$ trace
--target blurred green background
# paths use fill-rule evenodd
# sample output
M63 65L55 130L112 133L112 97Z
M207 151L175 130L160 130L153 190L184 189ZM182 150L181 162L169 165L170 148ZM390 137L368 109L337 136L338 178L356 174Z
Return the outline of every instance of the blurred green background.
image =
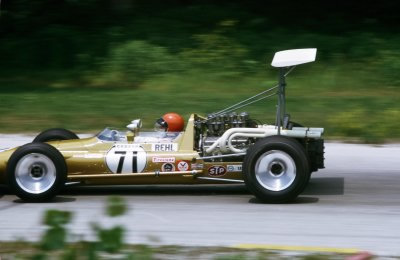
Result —
M166 112L175 111L187 117L193 112L206 114L223 108L274 85L277 80L277 70L269 65L275 52L283 49L318 47L317 62L297 67L287 79L288 110L292 116L292 120L307 126L326 127L326 138L371 142L400 141L400 66L399 1L249 1L131 0L1 0L0 6L0 132L37 132L49 127L63 127L79 132L93 132L108 126L124 127L131 119L142 118L147 128L151 128L155 120ZM274 99L261 102L239 111L248 111L251 116L266 123L273 123L276 101Z

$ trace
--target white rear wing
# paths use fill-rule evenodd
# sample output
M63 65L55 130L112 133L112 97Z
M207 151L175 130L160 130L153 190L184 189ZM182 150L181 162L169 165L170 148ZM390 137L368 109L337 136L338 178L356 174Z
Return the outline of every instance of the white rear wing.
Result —
M315 48L308 48L304 49L297 49L287 50L276 52L273 59L271 64L273 67L277 67L279 68L284 67L288 67L315 61L317 49Z

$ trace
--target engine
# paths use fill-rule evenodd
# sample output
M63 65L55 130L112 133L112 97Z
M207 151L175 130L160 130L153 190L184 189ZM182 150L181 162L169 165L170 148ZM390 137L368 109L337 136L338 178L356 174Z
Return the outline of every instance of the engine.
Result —
M243 112L239 114L233 112L233 113L218 115L216 116L212 114L208 115L206 122L204 123L206 127L207 131L207 137L216 136L220 136L227 130L231 128L250 127L256 127L257 124L250 118L248 112Z
M232 112L234 113L216 115L212 114L208 115L206 120L200 120L196 122L196 126L199 131L198 142L199 149L202 153L217 141L228 129L235 128L257 128L257 122L250 118L249 114L247 112L243 112L239 114ZM251 138L238 137L232 140L232 145L240 149L247 147L255 141Z

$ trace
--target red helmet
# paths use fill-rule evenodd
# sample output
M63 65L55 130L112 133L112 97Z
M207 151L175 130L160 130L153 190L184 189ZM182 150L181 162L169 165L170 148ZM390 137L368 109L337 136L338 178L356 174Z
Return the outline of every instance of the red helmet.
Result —
M184 125L184 120L182 116L176 113L167 113L157 120L155 126L158 129L163 129L164 131L173 132L178 132L183 131Z

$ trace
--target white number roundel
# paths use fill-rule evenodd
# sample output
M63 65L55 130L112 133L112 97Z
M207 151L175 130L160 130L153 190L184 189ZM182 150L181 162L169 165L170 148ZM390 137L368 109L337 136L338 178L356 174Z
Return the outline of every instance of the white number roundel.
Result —
M106 163L111 172L116 173L139 173L143 171L146 165L146 153L142 147L135 146L129 145L116 145L109 150L106 156Z

